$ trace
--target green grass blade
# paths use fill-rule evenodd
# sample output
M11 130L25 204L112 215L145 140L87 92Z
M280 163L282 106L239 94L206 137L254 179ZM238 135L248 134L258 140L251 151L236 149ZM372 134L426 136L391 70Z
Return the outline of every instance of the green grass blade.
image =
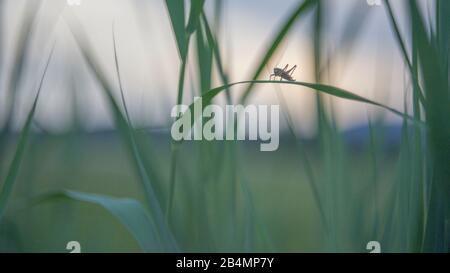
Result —
M162 183L157 182L162 181L161 177L156 171L159 167L155 166L154 161L148 160L156 156L148 154L152 154L153 147L147 145L145 150L141 148L143 142L139 142L137 134L131 130L133 127L128 109L125 98L124 90L120 70L119 60L117 52L117 46L115 34L113 24L113 39L114 55L116 74L118 80L122 106L123 106L125 117L129 125L129 132L133 137L135 145L134 144L136 150L140 151L141 155L141 159L144 163L143 166L148 174L149 177L155 186L154 186L157 196L160 197L160 202L163 203L164 201L163 196ZM146 140L149 142L150 136L146 135Z
M252 80L257 80L260 75L277 49L297 20L297 19L307 11L315 4L317 3L317 0L306 0L300 3L299 5L293 12L286 20L282 26L277 32L277 34L269 45L269 47L261 60L262 60L254 72ZM241 102L245 102L248 98L253 87L253 83L250 84L246 89L244 93L240 99Z
M0 194L0 222L4 215L6 210L6 206L10 198L13 188L15 182L18 175L20 166L22 161L29 134L31 127L32 121L37 105L38 101L42 88L45 77L53 54L53 47L48 58L42 77L41 77L37 93L33 102L32 107L27 116L25 124L20 134L19 140L16 149L13 160L10 166Z
M181 55L181 64L178 84L177 101L177 105L181 104L183 99L185 75L187 63L190 39L192 33L198 30L198 25L199 17L203 10L204 0L193 0L191 3L191 7L190 16L187 29L184 33L185 36L184 41L185 43L183 47L184 51L184 55ZM171 150L170 173L170 177L169 194L167 199L166 212L166 219L169 223L173 204L173 199L175 194L176 186L177 160L178 147L177 143L172 142ZM205 84L204 79L207 86L210 81L211 73L211 64L208 69L200 67L200 71L202 84ZM176 0L174 1L166 0L169 11L182 7L177 7L173 2L180 3ZM173 26L176 36L181 35L176 32L180 32L181 24L179 21L177 24L177 29L174 24ZM201 63L205 58L199 56ZM206 59L211 59L211 57L206 57ZM205 73L210 74L206 77ZM184 11L184 3L183 5L183 13ZM172 22L174 22L174 18L172 18ZM203 55L203 52L198 53ZM178 11L179 14L182 11ZM209 80L205 79L209 78Z
M363 2L357 1L352 7L346 20L344 26L341 37L337 45L337 50L341 52L338 54L328 54L322 64L320 72L323 73L325 69L330 69L330 64L339 56L349 56L353 51L359 39L364 32L366 25L370 22L370 18L373 13L372 8ZM341 71L345 71L346 60L342 60L344 67L339 68Z
M417 237L416 246L417 252L423 250L425 236L424 232L426 224L426 216L427 198L425 198L427 180L425 176L425 167L431 163L431 159L429 159L429 153L423 153L424 146L423 143L424 135L422 128L414 128L414 134L413 155L412 157L414 173L413 180L415 184L417 184L418 189L417 190L419 195L417 204L418 216L417 223L414 225L417 226ZM417 34L414 26L416 22L412 22L412 66L414 75L417 79L419 76L419 67L417 47ZM415 84L413 87L413 108L414 118L417 120L421 120L422 114L419 98L419 93L420 91Z
M196 31L198 26L200 14L202 13L203 7L205 1L203 0L191 0L191 6L189 18L188 23L186 29L187 32L191 34Z
M181 60L184 59L187 54L187 37L185 29L185 9L184 0L166 0L166 6L168 10L171 21L171 23L176 40Z
M219 45L217 41L217 38L215 38L212 32L207 19L204 13L202 13L202 21L204 24L207 38L209 46L213 51L213 56L215 60L219 74L221 78L223 84L225 85L229 84L228 75L225 71L223 64L221 55ZM226 90L227 103L231 104L232 101L229 89Z
M103 195L82 192L69 190L63 190L41 196L40 196L34 204L39 204L45 202L49 202L56 201L62 198L82 202L94 204L102 207L121 222L127 229L138 243L141 248L144 252L152 252L173 251L173 249L167 247L161 240L158 233L158 229L155 223L140 202L134 199L126 198L119 198Z
M6 109L4 118L5 124L1 130L0 128L0 158L2 157L6 138L9 132L12 120L13 109L17 97L19 84L23 74L26 60L27 53L32 36L33 27L37 14L39 1L33 1L26 6L23 21L18 32L18 37L15 46L15 51L13 56L11 72L6 81L6 88L4 89L6 93L6 103L4 104ZM2 3L3 7L6 3Z
M113 39L113 43L114 57L116 73L118 80L120 93L121 95L122 104L124 108L125 116L129 125L132 126L132 125L128 109L126 102L123 88L122 79L119 66L119 62L117 52L117 47L115 34L114 27L114 23L113 25L112 33Z
M412 66L412 63L408 55L406 47L400 31L391 6L389 0L385 0L385 4L388 15L389 20L390 18L391 25L394 31L396 40L400 47L404 60L406 63L408 67L415 86L420 91L417 93L419 96L420 102L424 105L426 100L422 91L419 82L419 78L415 77L414 70Z
M437 4L436 11L439 15L437 19L438 31L437 30L438 43L442 64L445 71L449 71L450 47L450 1L442 0L436 0Z
M127 122L126 117L124 117L112 93L114 89L107 79L105 74L92 53L92 48L89 43L86 36L82 31L83 29L75 17L72 16L70 28L85 61L100 83L114 117L115 124L119 132L126 144L131 154L137 172L140 178L141 184L144 190L147 203L153 217L158 227L159 234L167 245L167 249L170 249L174 251L178 249L176 242L165 220L160 204L161 200L159 200L157 196L144 163L135 138L134 131Z
M206 37L205 37L202 24L199 24L198 30L196 33L196 38L198 63L199 77L201 89L201 93L207 92L211 87L212 64L213 58L213 50L208 42Z
M380 107L389 111L401 117L404 117L418 125L422 125L422 123L416 121L410 116L390 107L380 103L370 100L358 95L340 88L328 85L303 82L275 81L261 80L256 81L245 81L237 82L215 88L210 90L202 96L202 102L204 105L210 103L212 99L222 91L233 86L245 84L275 84L294 85L306 87L311 89L337 97L354 101L368 104ZM193 114L194 103L192 103L189 108ZM199 117L192 117L191 120L194 121Z
M448 121L450 118L450 98L448 80L448 72L441 64L439 51L429 39L426 26L418 7L416 1L409 1L409 11L413 22L418 56L421 67L420 71L423 79L423 84L427 99L425 107L429 141L433 165L433 175L430 205L428 213L426 231L426 240L425 251L449 251L448 243L445 240L449 234L447 221L450 219L450 203L447 198L450 193L450 170L448 167L450 148L448 144L450 137L450 128Z

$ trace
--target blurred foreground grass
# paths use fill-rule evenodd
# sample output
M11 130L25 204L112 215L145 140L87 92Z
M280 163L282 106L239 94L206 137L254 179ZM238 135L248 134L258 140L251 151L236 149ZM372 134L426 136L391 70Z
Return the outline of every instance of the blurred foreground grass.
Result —
M22 166L10 210L1 226L0 239L1 251L38 252L66 252L65 247L68 241L76 240L81 243L84 252L140 252L141 250L132 236L117 220L101 207L80 202L63 200L29 206L33 196L63 188L92 193L99 193L119 197L132 197L144 202L144 197L124 147L114 133L100 133L63 136L33 135L29 151ZM239 168L239 175L249 181L254 203L262 225L266 226L273 245L273 251L303 252L323 251L324 245L323 231L307 180L303 172L299 169L300 163L292 147L292 140L287 140L278 151L270 154L260 153L257 144L242 144L242 164ZM187 222L175 224L177 233L185 251L202 251L214 241L216 250L237 251L245 244L245 239L241 238L231 243L224 238L230 229L226 224L227 214L218 214L213 210L222 198L219 192L203 204L204 208L209 209L211 231L212 237L202 236L195 219L195 208L184 208L191 195L188 191L190 181L188 177L195 177L191 170L195 170L194 162L189 159L196 148L186 143L187 147L180 153L183 162L191 162L183 166L186 172L184 178L180 178L181 191L176 194L175 218ZM358 194L365 189L365 177L370 168L370 159L362 153L355 153L350 160L353 166L348 189ZM365 242L356 243L353 238L355 230L363 233L367 227L361 226L354 227L343 225L341 243L341 251L365 251ZM154 146L158 155L158 164L163 174L168 174L170 147L166 137L156 136ZM225 176L220 175L208 182L205 187L214 190L213 184L225 186L231 181ZM394 153L391 159L385 162L381 176L389 180L391 163L395 161ZM361 204L348 204L349 206L364 207L364 199ZM319 164L313 164L316 172L320 172ZM310 152L314 154L315 145L311 145Z

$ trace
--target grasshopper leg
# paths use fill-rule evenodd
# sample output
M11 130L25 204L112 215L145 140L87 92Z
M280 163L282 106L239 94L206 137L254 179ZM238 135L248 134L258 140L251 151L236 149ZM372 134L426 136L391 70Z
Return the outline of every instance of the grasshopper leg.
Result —
M286 72L288 72L291 77L297 67L297 65L295 65L288 71Z

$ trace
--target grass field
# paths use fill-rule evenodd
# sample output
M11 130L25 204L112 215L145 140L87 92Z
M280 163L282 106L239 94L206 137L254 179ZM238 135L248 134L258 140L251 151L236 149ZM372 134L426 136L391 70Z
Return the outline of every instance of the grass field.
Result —
M137 61L121 54L118 48L123 41L116 36L116 20L101 32L112 34L108 43L112 52L99 54L93 27L88 27L65 2L55 0L51 4L38 1L24 5L12 48L0 52L9 60L0 71L4 79L0 141L0 252L66 252L67 241L79 241L83 252L365 252L368 241L379 241L383 252L447 252L450 247L448 222L450 218L450 95L449 84L450 2L446 0L398 1L383 0L380 7L372 7L363 1L354 1L336 44L332 48L329 29L334 23L332 0L298 0L273 28L269 39L247 76L235 79L229 55L222 17L227 14L225 1L181 0L162 0L163 8L152 12L165 14L174 49L171 55L179 57L169 79L162 74L148 75L171 85L170 94L158 93L171 107L178 104L192 105L194 96L202 96L204 106L221 101L230 104L250 104L261 88L273 93L271 104L280 104L280 120L283 124L279 149L274 152L260 152L257 144L239 141L174 141L168 131L173 121L168 114L160 131L136 125L136 109L129 102L130 71L122 68L130 65L138 67ZM392 69L378 64L370 89L381 88L382 92L369 97L357 90L343 88L339 83L347 66L341 61L357 49L365 27L363 23L371 8L383 9L396 56L401 62L403 77L391 79L395 84L403 83L403 90L393 89L379 73ZM310 47L310 63L302 66L312 74L311 81L275 82L267 80L268 68L274 65L295 35L307 36ZM40 93L51 87L45 80L57 77L68 92L63 97L75 104L70 126L47 125L35 115L52 104ZM53 36L39 46L46 53L32 54L37 39L34 34L44 9L53 3L59 17L45 29L63 25L74 52L61 50L61 43ZM340 128L338 120L341 113L338 106L340 101L349 101L346 107L365 105L367 113L363 133L357 146L347 131ZM89 130L79 124L97 117L83 107L77 107L83 92L98 92L112 125L110 130ZM300 106L286 92L310 92L315 131L311 137L305 137L299 129L302 125L294 109ZM396 117L399 134L392 145L384 117L388 114ZM402 93L403 108L394 107L380 97ZM38 59L41 66L29 77L30 65ZM61 65L61 58L77 60L55 68L55 63ZM29 104L20 103L20 94L26 94ZM0 1L2 7L11 8L12 2ZM89 90L86 86L87 78L94 82ZM2 20L4 30L8 28L8 22ZM139 12L142 2L136 1ZM339 73L332 69L337 64Z
M113 133L101 133L96 135L80 135L69 138L60 136L52 137L37 136L31 141L33 148L30 154L23 162L21 175L17 179L17 186L13 199L12 209L5 219L2 242L8 242L3 251L63 251L68 240L78 239L86 251L141 251L133 238L121 224L105 210L97 206L62 199L53 203L44 203L31 207L27 205L29 198L64 188L78 190L84 192L94 192L119 197L132 197L144 203L145 199L139 187L139 179L134 173L126 152L117 138ZM321 251L325 243L322 237L323 232L313 198L305 176L299 167L301 163L296 154L289 147L293 146L292 139L287 139L283 148L273 154L261 156L257 145L248 143L243 145L242 164L239 171L240 175L249 181L249 187L253 195L253 202L261 223L276 240L272 242L274 251L303 252L312 251ZM196 233L195 241L191 239L186 242L185 249L189 251L200 251L210 243L211 238L206 239L196 232L196 224L191 217L200 212L194 208L186 211L185 204L189 203L190 194L184 190L175 197L181 203L174 209L186 214L178 232L189 238ZM370 168L370 159L362 153L357 153L350 160L356 164L351 174L352 190L357 192L366 190L364 175ZM205 208L215 220L210 222L213 226L213 238L217 243L216 250L240 250L243 240L239 240L234 245L228 246L221 241L223 224L213 208ZM363 231L360 227L342 226L342 251L350 251L365 250L364 242L358 243L351 228ZM164 155L158 158L161 174L168 174L170 143L162 135L154 137L157 141L157 154ZM222 174L204 183L211 189L216 183L226 187L227 181ZM186 174L183 180L195 178L194 163L184 166ZM382 169L388 174L382 174L383 179L389 179L390 163L396 160L395 151ZM38 169L35 167L41 156L45 156L45 162L41 162ZM319 165L317 158L313 159L316 173ZM186 152L180 157L187 158L191 152ZM310 152L314 155L314 148L310 148ZM215 200L210 200L208 204L214 204ZM219 191L213 196L221 196ZM360 203L363 207L368 204Z

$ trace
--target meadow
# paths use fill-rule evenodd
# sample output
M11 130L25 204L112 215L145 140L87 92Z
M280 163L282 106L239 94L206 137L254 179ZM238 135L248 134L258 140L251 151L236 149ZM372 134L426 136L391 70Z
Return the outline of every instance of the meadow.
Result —
M173 121L168 114L164 126L142 126L132 117L133 109L127 99L127 74L121 68L130 60L118 52L118 39L113 21L105 30L110 36L111 53L105 66L104 54L97 54L89 30L71 9L55 0L58 21L66 26L81 67L70 68L68 81L63 83L75 99L80 92L77 69L83 69L96 84L112 123L112 128L89 130L80 125L83 110L74 107L70 125L56 132L48 129L35 116L42 106L42 94L48 86L44 83L56 71L51 68L61 44L53 40L43 42L39 68L33 74L29 90L23 90L32 46L37 41L33 35L45 1L24 6L11 51L0 50L5 60L0 71L3 79L0 143L0 252L68 252L65 245L70 241L79 241L82 252L368 252L366 246L369 241L379 241L382 252L449 252L450 186L450 92L449 88L450 32L450 2L445 0L401 1L382 0L378 9L383 9L397 57L401 59L404 77L391 80L404 83L404 91L386 86L386 79L375 73L373 85L381 87L386 94L403 92L403 107L399 108L379 99L380 95L368 97L355 90L341 87L332 66L356 50L365 27L363 23L372 6L365 1L354 1L334 49L330 47L328 27L333 20L332 0L297 0L270 33L270 38L248 75L235 81L225 48L227 44L221 18L227 14L226 1L180 0L163 0L165 14L178 62L171 78L163 78L177 87L165 95L170 106L181 104L192 105L194 96L202 96L203 106L224 101L228 104L249 104L262 85L274 92L272 104L280 105L282 125L279 149L272 152L260 152L258 143L246 141L174 141L169 132ZM276 65L287 44L298 32L297 25L304 26L310 47L311 81L298 80L293 82L268 80L271 68ZM307 136L300 134L294 102L286 96L286 91L312 93L314 134ZM344 100L370 109L376 114L368 115L359 131L341 130L338 119L337 101ZM384 118L388 113L397 119L394 134ZM25 107L17 101L21 94L27 94L29 102ZM16 126L18 110L24 112L20 126ZM388 71L390 67L376 67L375 72ZM7 28L6 20L2 20L2 29Z

